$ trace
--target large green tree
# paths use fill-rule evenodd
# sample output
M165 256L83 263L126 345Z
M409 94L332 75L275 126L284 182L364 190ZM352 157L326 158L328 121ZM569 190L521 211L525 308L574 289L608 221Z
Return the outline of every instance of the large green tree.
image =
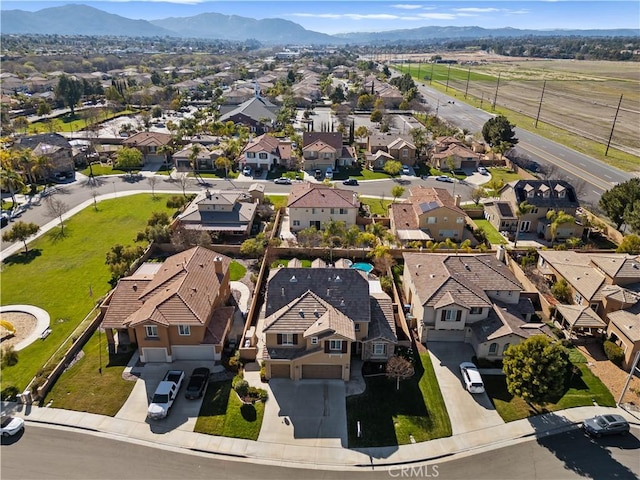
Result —
M482 134L484 139L492 148L496 153L504 153L513 147L518 141L514 131L515 125L510 123L506 116L500 115L490 119L483 125Z
M401 170L402 169L402 165L399 161L393 160L389 160L384 164L383 169L387 174L394 176L398 174Z
M537 335L529 338L517 345L513 345L505 351L503 361L503 370L506 376L507 388L510 394L521 398L531 405L535 404L542 405L558 398L564 391L568 370L568 355L565 348L559 343L551 341L547 336Z
M72 77L63 74L59 79L55 93L58 97L62 99L67 106L71 109L71 114L74 115L75 111L75 106L82 97L84 93L83 84L82 82Z
M142 154L139 150L134 148L124 147L118 151L117 156L116 163L116 167L120 169L126 169L130 171L141 166L142 164Z
M28 223L21 221L17 221L9 231L5 232L2 236L2 240L7 242L22 241L24 244L25 249L25 253L28 253L27 239L38 232L40 228L36 223Z
M612 188L604 193L600 199L599 204L609 218L616 224L616 228L619 230L623 223L627 223L635 231L640 233L640 221L637 220L640 215L640 178L632 178L626 182L616 185Z
M636 255L640 254L640 235L630 234L632 235L626 235L623 239L616 251L618 253L626 253Z

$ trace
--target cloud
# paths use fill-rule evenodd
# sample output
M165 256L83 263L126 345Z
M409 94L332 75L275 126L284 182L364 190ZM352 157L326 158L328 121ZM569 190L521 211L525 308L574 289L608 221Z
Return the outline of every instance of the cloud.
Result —
M503 9L494 8L490 7L467 7L463 8L458 8L452 9L457 12L470 13L489 13L494 12L503 11Z
M391 5L392 8L402 9L409 10L420 9L424 8L420 5L412 4L394 4L396 5Z
M420 13L416 15L421 19L442 20L453 20L457 18L457 14L447 13Z

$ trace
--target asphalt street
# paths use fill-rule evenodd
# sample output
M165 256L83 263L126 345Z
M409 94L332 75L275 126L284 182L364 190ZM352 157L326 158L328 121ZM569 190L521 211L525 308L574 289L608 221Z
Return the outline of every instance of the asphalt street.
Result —
M555 166L562 175L575 185L584 182L587 187L582 189L580 200L590 204L596 204L603 193L617 183L624 182L634 177L631 173L622 171L593 158L523 129L516 127L516 136L519 140L516 150L542 165ZM439 116L460 128L468 130L473 133L480 132L485 122L493 116L491 114L460 101L460 93L456 98L454 90L450 90L451 95L440 92L424 84L419 84L418 88L432 109Z
M637 479L640 472L640 444L638 429L632 430L632 434L594 440L588 437L579 429L538 439L527 439L496 449L409 465L391 465L373 470L367 466L361 466L348 471L330 470L319 470L310 465L308 469L290 468L285 465L262 465L241 457L230 458L204 452L171 448L158 444L130 442L123 438L61 428L28 424L23 434L2 441L0 473L3 480L48 479L107 479L132 480L193 479L291 479L316 480L415 478L438 478L444 480L481 479L500 480L531 480L595 478Z

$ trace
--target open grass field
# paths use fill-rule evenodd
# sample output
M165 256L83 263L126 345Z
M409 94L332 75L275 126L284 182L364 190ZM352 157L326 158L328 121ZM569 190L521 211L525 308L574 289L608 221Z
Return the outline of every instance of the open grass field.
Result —
M18 353L19 361L15 366L3 368L1 372L2 387L15 386L22 390L90 312L100 298L110 290L109 280L112 276L105 260L107 251L115 244L132 245L138 231L143 230L152 212L161 211L172 215L175 210L166 208L167 195L157 195L154 200L149 193L99 203L97 211L93 208L87 208L65 222L64 237L57 226L30 244L28 254L20 253L7 258L2 264L2 277L1 292L3 305L18 304L32 304L46 310L50 315L52 332L45 340L36 342Z
M498 89L495 113L505 113L517 126L556 140L580 151L609 162L613 165L628 171L640 171L640 136L636 133L640 122L640 74L636 64L629 62L602 62L590 61L510 59L506 61L466 65L421 64L419 73L417 64L404 64L399 69L428 84L433 65L432 86L439 88L446 87L448 76L448 93L490 112ZM603 157L621 94L622 101L616 124L608 157ZM540 120L536 129L534 125L541 98ZM587 141L574 140L581 138Z
M29 125L28 132L30 134L53 132L73 132L83 130L93 123L105 121L122 116L130 115L136 112L131 110L127 110L117 113L113 113L106 109L101 108L77 111L73 117L69 114L45 120L40 120Z

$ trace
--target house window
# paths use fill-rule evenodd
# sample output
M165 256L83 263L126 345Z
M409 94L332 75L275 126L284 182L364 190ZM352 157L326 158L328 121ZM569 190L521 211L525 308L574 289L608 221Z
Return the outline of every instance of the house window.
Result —
M437 218L435 217L428 217L427 219L427 223L430 224L436 224L437 222Z
M511 345L508 343L507 342L504 346L502 351L503 355L504 355L504 354L509 347Z
M441 319L441 321L456 321L456 322L461 320L462 312L463 311L457 310L442 310Z
M311 344L313 345L317 345L318 343L318 337L312 337L311 340Z
M443 222L447 222L448 221L448 217L443 217Z
M497 351L498 348L498 344L494 342L495 343L491 343L489 349L489 354L491 355L495 355Z
M456 222L457 224L461 224L464 223L464 217L457 217Z
M300 221L298 220L294 220L293 222L293 226L300 226Z
M247 152L246 154L247 158L255 158L255 152Z
M325 159L329 159L330 158L330 154L328 153L324 153L324 157Z
M354 328L355 332L359 332L360 330L360 325L359 323L355 323Z
M282 345L293 345L294 343L294 341L293 334L282 334Z
M582 303L583 297L577 292L576 291L574 298L575 303L578 305L579 305Z
M333 208L330 209L330 214L333 215L335 214L335 209Z
M373 346L373 355L379 356L384 355L386 355L386 344L384 343L375 343Z
M329 349L332 351L342 351L342 340L330 340L330 344Z
M157 338L158 336L158 330L156 325L146 325L145 327L146 337L149 338Z
M474 315L481 314L482 312L482 308L480 307L472 307L470 311L470 314Z
M343 215L347 214L347 209L343 208L340 208L339 212L342 216Z
M563 190L558 192L558 196L559 198L563 198L565 197L565 193L567 193Z
M529 213L534 214L538 214L538 210L539 211L537 207L533 207Z
M401 152L402 158L407 158L409 157L409 153L408 149L403 149Z
M188 325L178 325L178 332L180 336L190 336L190 326Z
M310 213L315 214L316 213L316 209L314 208L312 208L312 212Z
M259 158L262 159L266 159L268 158L267 153L261 152L263 153L259 153Z

